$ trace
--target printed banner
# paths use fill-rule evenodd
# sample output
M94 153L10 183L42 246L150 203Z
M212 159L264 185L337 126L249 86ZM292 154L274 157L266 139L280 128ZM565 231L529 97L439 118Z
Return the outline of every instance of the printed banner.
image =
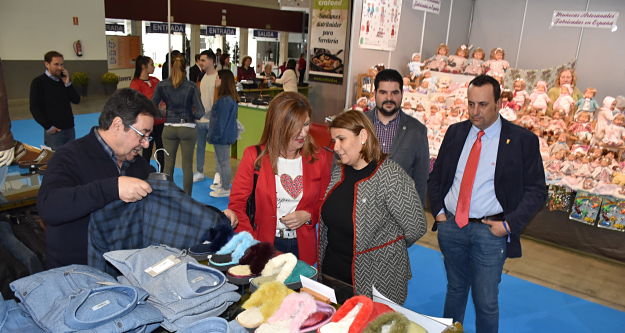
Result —
M162 33L167 34L168 32L168 24L166 23L162 23L152 22L148 25L146 25L146 33ZM185 24L180 24L172 23L171 26L174 33L176 32L183 33L185 32Z
M236 35L236 28L227 27L219 26L207 26L206 29L201 28L200 30L200 34L203 35L207 36L224 35Z
M141 36L106 36L107 44L107 49L108 69L117 69L134 68L135 66L134 61L137 56L141 54Z
M119 32L125 33L125 26L122 24L105 24L105 29L106 31Z
M412 7L413 9L428 12L439 15L441 5L441 1L439 0L413 0Z
M349 0L314 0L312 15L312 25L310 34L309 77L309 81L323 82L335 84L342 84L343 80L345 64L345 57L344 50L346 42L346 35L348 15Z
M617 27L617 22L619 15L619 11L578 11L556 10L553 13L551 26L564 27L598 28L605 29L610 29L615 32Z
M359 42L359 47L364 48L391 51L395 50L398 38L398 33L402 4L402 0L364 0L362 13Z
M279 34L278 31L256 29L253 30L253 36L259 38L273 39L277 39L279 38Z

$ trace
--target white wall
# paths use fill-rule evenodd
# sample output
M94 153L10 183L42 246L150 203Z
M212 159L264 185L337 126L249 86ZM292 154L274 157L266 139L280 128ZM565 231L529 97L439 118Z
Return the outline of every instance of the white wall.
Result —
M43 60L43 55L50 50L56 50L64 55L65 60L106 60L106 53L104 0L59 0L53 1L43 0L0 0L0 57L4 60ZM83 57L77 57L72 49L74 40L81 40L83 51ZM79 22L78 26L73 25L72 17L78 16Z

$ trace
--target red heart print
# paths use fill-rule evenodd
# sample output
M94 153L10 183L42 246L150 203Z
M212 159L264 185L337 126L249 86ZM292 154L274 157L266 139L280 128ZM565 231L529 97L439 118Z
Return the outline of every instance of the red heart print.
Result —
M294 199L295 199L302 193L303 189L303 178L301 175L297 176L294 180L287 174L282 174L280 177L281 184L285 191Z

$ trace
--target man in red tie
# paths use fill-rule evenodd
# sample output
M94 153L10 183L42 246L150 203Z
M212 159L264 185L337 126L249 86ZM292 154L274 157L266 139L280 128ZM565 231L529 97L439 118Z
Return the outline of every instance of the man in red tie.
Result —
M544 171L539 149L538 138L529 131L513 124L500 117L497 108L501 94L499 82L490 76L480 75L472 80L468 88L468 104L469 120L450 126L441 145L440 151L428 181L428 192L431 210L436 219L432 231L438 230L438 241L444 260L448 284L443 317L451 317L456 321L463 322L469 290L471 291L476 313L476 332L497 332L499 324L498 288L505 258L521 257L520 234L545 202L547 194Z

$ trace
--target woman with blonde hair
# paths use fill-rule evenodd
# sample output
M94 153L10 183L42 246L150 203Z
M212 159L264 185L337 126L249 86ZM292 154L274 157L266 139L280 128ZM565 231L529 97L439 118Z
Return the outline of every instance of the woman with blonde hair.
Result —
M312 266L317 260L316 225L319 219L319 209L330 174L331 154L315 145L309 133L312 111L311 104L305 96L294 92L284 92L277 95L270 103L266 116L264 129L259 145L246 147L233 182L230 197L229 208L234 211L239 219L239 224L236 231L248 231L259 241L272 243L279 251L292 253ZM255 210L254 218L251 222L246 203L252 194L254 196Z
M169 78L160 82L155 90L152 100L157 106L162 100L166 105L166 118L163 133L163 145L169 154L165 159L165 173L173 178L173 174L178 147L181 147L182 154L183 186L185 193L192 195L193 175L193 154L197 136L195 126L196 121L204 115L204 108L200 99L199 90L195 84L186 79L184 55L177 55L172 57L171 74Z
M583 97L582 93L576 86L576 75L574 69L566 67L560 70L557 75L556 80L553 87L549 89L548 94L549 98L553 101L557 100L560 95L561 87L565 84L570 84L574 91L570 94L572 98L576 101ZM548 115L552 115L552 105L550 105L548 112L547 110ZM572 116L571 114L566 116Z
M334 151L338 156L338 167L334 168L322 208L319 232L319 267L322 273L352 286L355 293L371 297L373 286L396 303L403 304L407 294L407 286L411 273L407 248L426 233L426 221L422 206L412 178L396 163L389 159L382 151L373 126L367 116L361 112L350 110L337 115L330 124L331 137L334 143Z

